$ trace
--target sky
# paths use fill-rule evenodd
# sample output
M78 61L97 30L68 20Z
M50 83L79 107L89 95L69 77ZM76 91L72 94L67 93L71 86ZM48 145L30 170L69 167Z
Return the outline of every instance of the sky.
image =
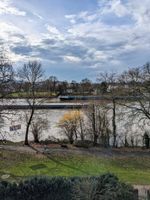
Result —
M61 80L74 80L79 81L87 77L92 80L96 80L100 72L121 72L129 68L141 66L150 60L150 0L62 0L0 0L0 48L5 50L16 68L18 68L30 60L37 60L42 63L43 68L47 77L54 75Z

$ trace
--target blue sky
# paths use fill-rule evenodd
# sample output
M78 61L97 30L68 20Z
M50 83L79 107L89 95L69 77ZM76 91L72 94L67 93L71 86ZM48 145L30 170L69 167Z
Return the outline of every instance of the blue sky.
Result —
M39 60L42 64L47 76L55 75L62 80L75 80L79 81L86 77L95 81L101 71L115 71L120 72L131 67L141 66L150 60L150 4L149 0L64 0L0 0L0 46L6 49L16 68L19 68L24 62L28 62L28 60Z

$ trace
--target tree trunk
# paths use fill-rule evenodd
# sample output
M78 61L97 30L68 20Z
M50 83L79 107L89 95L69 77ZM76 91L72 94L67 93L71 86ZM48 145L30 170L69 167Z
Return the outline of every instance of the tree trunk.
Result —
M80 122L79 120L81 135L80 133L81 141L84 141L84 134L82 121L80 118Z
M37 135L34 139L34 143L40 143Z
M27 145L29 145L28 138L29 130L31 123L34 113L34 107L32 107L31 114L29 120L28 120L26 129L25 140L24 144Z
M93 131L92 129L93 133L93 137L94 135L93 142L94 147L97 143L98 135L97 136L96 125L96 111L94 103L92 106L93 106L92 111L92 127Z
M73 137L69 137L69 143L72 144L73 144L74 140Z
M116 147L116 103L114 98L113 100L113 114L112 119L113 133L113 147Z
M94 137L93 145L96 146L97 144L98 136L95 132Z

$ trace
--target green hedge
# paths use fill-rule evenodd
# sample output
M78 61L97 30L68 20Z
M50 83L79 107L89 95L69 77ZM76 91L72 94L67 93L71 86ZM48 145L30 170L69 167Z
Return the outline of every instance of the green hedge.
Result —
M119 182L118 178L110 174L106 174L99 177L91 177L87 178L79 177L68 178L60 177L47 178L43 177L38 177L32 178L23 182L18 183L20 184L6 182L4 181L0 182L0 200L74 200L78 199L83 200L134 200L134 192L132 187L125 184Z

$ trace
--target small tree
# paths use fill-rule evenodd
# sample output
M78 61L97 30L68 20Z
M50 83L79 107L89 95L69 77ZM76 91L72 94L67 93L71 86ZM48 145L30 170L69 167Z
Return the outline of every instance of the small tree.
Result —
M67 137L71 145L73 143L75 138L77 139L78 137L78 132L79 124L81 123L81 119L82 117L81 112L77 110L73 110L73 111L68 112L63 115L63 116L60 120L58 126L59 124L59 126L63 131L63 132Z
M32 121L31 127L31 131L33 135L34 139L35 144L36 143L39 143L39 141L41 137L43 130L47 130L48 122L46 119L41 119L43 118L39 117L38 118Z
M88 131L93 140L93 144L94 146L98 143L98 139L99 139L102 145L107 146L109 145L109 133L110 135L109 122L107 116L107 109L106 111L105 107L97 105L93 103L94 104L89 105L87 110L86 111L87 121L87 125Z
M26 102L28 103L29 107L29 112L27 118L26 130L25 135L25 140L24 144L27 145L29 144L28 139L29 130L33 117L35 113L35 106L38 102L36 95L36 89L43 76L43 72L42 68L41 63L40 63L36 61L30 62L30 60L27 64L23 64L25 65L20 69L18 71L18 75L21 80L25 83L25 82L28 83L28 90L26 96Z

